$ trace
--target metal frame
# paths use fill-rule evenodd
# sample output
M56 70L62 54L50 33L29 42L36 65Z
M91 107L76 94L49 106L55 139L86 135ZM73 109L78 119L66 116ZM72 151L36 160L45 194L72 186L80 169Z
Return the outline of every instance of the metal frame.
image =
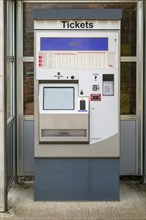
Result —
M103 3L101 2L108 3L114 3L123 2L127 3L127 2L131 3L140 1L142 0L110 0L112 1L108 0L69 0L71 1L65 0L59 0L61 1L57 0L53 0L49 1L50 0L44 0L43 2L43 0L40 2L40 0L17 0L23 2L28 2L41 3L71 3L69 2L76 3L88 3L86 2L90 3L88 2L93 3L98 3L96 2Z
M19 165L19 170L17 170L17 174L20 176L23 175L23 164L22 166L23 156L22 154L23 150L22 145L23 141L22 136L23 132L22 127L22 118L21 118L23 114L23 102L19 103L21 102L19 100L23 101L23 64L22 60L23 54L23 9L22 4L21 2L17 2L17 6L16 15L17 19L16 20L16 26L19 26L19 28L16 33L18 43L19 41L22 44L16 45L17 55L17 72L21 73L22 74L17 74L17 91L20 91L18 92L17 93L17 147L18 145L17 154L17 162Z
M7 15L9 15L7 12L7 2L3 0L4 1L0 1L0 28L2 35L1 33L0 48L0 55L2 58L0 61L0 67L1 71L0 78L0 91L1 89L0 96L0 125L1 123L0 132L0 166L1 170L0 171L0 212L4 212L7 211L7 192L13 180L13 176L8 186L7 179L7 173L8 175L7 166L7 143L6 138L8 141L7 130L8 128L12 127L12 132L13 139L11 144L12 144L13 151L12 156L12 165L13 171L12 171L14 174L15 166L15 161L14 163L15 155L15 150L13 146L15 146L15 121L14 114L15 110L14 103L15 91L14 93L15 88L14 79L15 74L14 71L14 60L15 62L14 55L14 27L15 26L11 25L10 26L12 33L12 50L10 56L7 56L7 24L5 27L5 23L7 23ZM6 88L7 90L6 85L7 80L6 77L7 69L7 65L6 67L7 62L12 64L12 66L10 74L10 103L10 116L7 120L7 115ZM11 16L13 17L12 22L14 25L14 0L11 0L12 4L12 12Z
M7 185L6 180L7 176L6 157L6 101L4 97L6 97L6 78L5 74L6 66L6 43L5 39L6 35L5 23L6 7L5 1L3 0L4 1L0 1L0 32L2 33L0 37L0 57L2 58L0 61L0 71L1 69L0 76L0 125L1 123L0 130L0 212L5 212L7 209Z
M15 69L15 0L8 0L12 2L12 15L11 13L12 19L12 23L11 27L12 39L11 44L12 42L12 48L11 55L9 56L7 56L7 62L11 62L12 66L10 78L11 82L11 98L10 96L11 102L11 113L9 118L7 118L7 127L12 127L12 133L13 131L12 138L12 153L13 151L12 160L13 161L12 164L13 168L12 173L13 171L13 176L11 180L9 186L8 184L8 188L10 187L11 183L14 179L16 167L15 159L16 147L16 140L15 135L16 137L16 131L15 114L16 110L15 101L15 76L16 78Z
M144 133L143 131L144 136L143 141L144 141L143 154L144 165L143 168L144 166L143 179L143 183L145 183L146 185L146 88L144 85L144 112L143 116L144 126ZM144 13L143 15L144 23L144 42L146 45L146 14ZM146 47L144 49L144 73L146 73ZM146 4L145 0L143 4L144 10L144 12L146 11ZM142 84L146 85L146 74L144 76L144 83Z
M138 91L137 98L137 102L138 126L138 138L139 136L138 142L138 146L142 146L138 149L137 156L138 154L138 173L143 174L143 136L143 50L140 48L143 48L143 1L142 1L138 3L137 8L138 13L139 11L137 18L137 27L139 27L139 29L137 32L137 60L138 58L137 67L137 73L139 73L137 77L138 77L137 87ZM140 171L141 168L141 173Z
M14 26L15 24L15 18L14 13L15 15L14 9L15 11L14 4L14 0L10 0L8 1L12 2L12 23L11 28L12 34L11 38L12 36L11 44L12 42L12 54L8 56L7 57L7 62L11 62L12 64L12 68L11 83L11 88L12 92L11 97L11 115L9 119L7 119L7 124L8 124L12 117L12 119L13 119L15 115L15 104L14 106L15 100L15 93L14 95L15 87L15 56L14 58L15 50L15 36L14 38L15 34Z
M19 20L19 29L17 29L17 40L19 44L17 47L17 53L18 57L17 66L17 71L19 72L18 77L17 83L18 87L18 100L23 100L23 62L33 62L35 57L27 57L23 56L23 43L20 44L23 40L23 3L80 3L117 3L137 3L137 52L136 56L128 57L121 56L121 62L136 62L137 66L137 89L136 87L137 95L137 111L135 115L121 115L121 120L136 120L136 152L136 167L137 167L135 175L142 175L143 171L143 163L142 159L143 151L143 125L142 121L143 97L143 55L142 47L143 49L143 35L142 31L143 23L143 1L141 0L94 0L96 1L88 0L83 0L85 1L79 0L69 1L65 0L59 1L56 0L52 1L26 0L18 0L17 22ZM18 148L19 146L18 152L17 159L19 166L18 175L28 175L23 173L23 145L22 147L23 141L23 128L22 124L23 124L22 120L33 120L33 116L27 115L23 115L23 103L18 102L18 114L17 118L18 124Z

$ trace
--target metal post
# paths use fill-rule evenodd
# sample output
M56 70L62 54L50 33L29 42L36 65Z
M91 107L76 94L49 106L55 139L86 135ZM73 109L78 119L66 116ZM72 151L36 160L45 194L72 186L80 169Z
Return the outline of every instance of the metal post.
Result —
M144 162L144 167L143 182L146 183L146 59L145 61L146 57L146 3L144 0L144 18L143 16L144 22L144 158L143 156Z
M6 170L6 139L5 137L6 133L5 128L6 130L6 105L5 101L6 97L5 90L5 84L6 80L5 79L6 75L5 66L5 29L6 23L4 22L5 10L5 0L0 0L0 212L5 212L7 209L7 192L6 175L7 177Z

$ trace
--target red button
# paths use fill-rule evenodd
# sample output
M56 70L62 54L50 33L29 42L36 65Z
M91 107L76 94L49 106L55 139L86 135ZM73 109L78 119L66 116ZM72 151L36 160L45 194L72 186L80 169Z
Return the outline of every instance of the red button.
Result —
M42 59L42 56L39 56L39 59Z
M39 60L39 63L42 63L42 60Z
M43 65L39 63L40 68L41 66Z
M90 101L101 101L101 94L90 94Z

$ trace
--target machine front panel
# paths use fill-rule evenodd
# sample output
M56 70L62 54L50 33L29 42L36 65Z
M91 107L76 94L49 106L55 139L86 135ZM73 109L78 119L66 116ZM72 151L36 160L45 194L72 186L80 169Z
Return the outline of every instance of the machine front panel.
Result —
M38 157L64 157L119 157L119 84L120 70L119 66L120 60L120 37L120 33L119 29L99 30L64 30L60 31L58 36L58 30L42 30L40 25L40 29L35 30L35 71L37 83L36 84L36 115L36 125L37 146L35 146L35 156Z

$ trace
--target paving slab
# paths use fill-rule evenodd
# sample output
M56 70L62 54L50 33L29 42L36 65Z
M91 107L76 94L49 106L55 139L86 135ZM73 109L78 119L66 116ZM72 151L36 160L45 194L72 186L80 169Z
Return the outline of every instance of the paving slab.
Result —
M62 202L64 201L56 202L55 201L49 202L38 202L34 201L34 182L25 182L20 185L13 185L10 190L8 196L8 201L9 209L7 213L0 214L0 219L3 220L146 220L146 185L143 185L138 182L130 181L131 182L125 181L121 181L120 186L120 201L114 202L96 201L82 201Z

